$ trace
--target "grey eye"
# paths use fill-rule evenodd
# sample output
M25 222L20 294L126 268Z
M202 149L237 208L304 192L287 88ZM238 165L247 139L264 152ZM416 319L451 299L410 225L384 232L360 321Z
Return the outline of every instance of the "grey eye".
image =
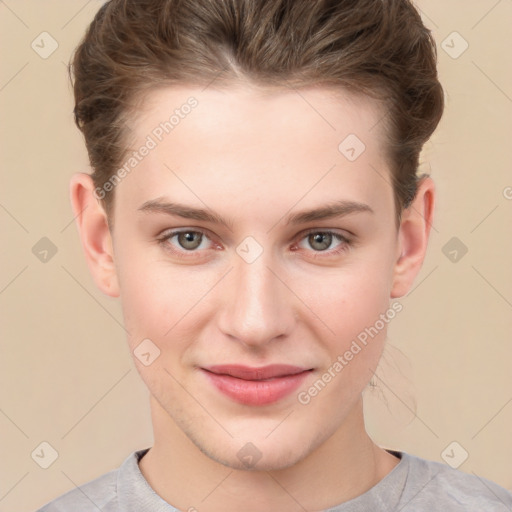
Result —
M312 248L321 251L325 250L329 248L332 242L332 234L319 232L317 233L313 233L308 236L308 242Z
M203 235L202 233L193 231L185 231L179 233L175 235L177 238L179 244L182 248L190 250L196 249L201 243Z

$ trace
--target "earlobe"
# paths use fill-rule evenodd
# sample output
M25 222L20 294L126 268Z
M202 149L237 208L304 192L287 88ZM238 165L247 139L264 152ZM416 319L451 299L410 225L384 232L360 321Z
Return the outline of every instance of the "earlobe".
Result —
M94 184L90 175L85 173L77 173L72 176L70 183L70 199L85 256L89 269L98 288L104 293L112 297L119 297L119 286L115 266L111 234L108 226L106 214L100 202L94 194Z
M416 195L410 206L403 212L398 235L398 252L394 270L393 283L390 298L397 298L406 295L410 290L416 277L421 269L428 245L428 241L433 220L435 199L435 186L433 180L429 177L424 177L419 183Z

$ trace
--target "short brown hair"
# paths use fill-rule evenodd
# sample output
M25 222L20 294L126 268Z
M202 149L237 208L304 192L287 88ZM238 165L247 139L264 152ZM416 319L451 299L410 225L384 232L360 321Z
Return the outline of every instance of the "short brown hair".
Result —
M299 88L318 85L330 85L355 93L362 93L381 101L385 112L386 144L398 220L415 195L419 178L417 174L420 151L437 126L444 108L443 90L438 80L436 65L437 56L435 42L410 0L110 0L100 8L75 52L69 68L75 95L75 122L84 135L96 188L102 186L119 169L127 152L130 125L138 103L148 91L161 86L183 85L234 84L242 77L255 85ZM112 218L113 192L101 199L108 217Z

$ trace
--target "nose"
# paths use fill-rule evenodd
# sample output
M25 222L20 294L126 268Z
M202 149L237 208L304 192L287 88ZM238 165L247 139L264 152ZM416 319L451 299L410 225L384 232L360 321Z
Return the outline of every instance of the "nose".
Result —
M226 335L253 349L261 348L276 339L281 339L292 332L295 320L294 311L294 297L285 284L286 280L283 273L264 251L255 261L249 263L237 255L234 255L234 268L230 273L219 291L221 306L218 318L219 329Z

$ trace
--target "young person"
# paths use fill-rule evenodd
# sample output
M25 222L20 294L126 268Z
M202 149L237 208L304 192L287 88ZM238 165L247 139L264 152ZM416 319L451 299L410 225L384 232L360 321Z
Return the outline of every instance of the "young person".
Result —
M435 191L431 177L417 175L419 153L443 115L443 92L437 77L435 43L409 0L111 0L102 6L73 57L75 119L85 138L93 173L72 176L71 198L87 262L98 287L109 296L120 297L129 346L136 366L151 395L154 446L131 454L120 467L43 506L42 512L72 511L135 512L147 511L258 512L398 510L405 511L511 511L512 495L498 485L438 463L376 445L365 431L361 396L377 366L384 347L387 325L401 307L398 299L409 291L425 257L433 215Z

